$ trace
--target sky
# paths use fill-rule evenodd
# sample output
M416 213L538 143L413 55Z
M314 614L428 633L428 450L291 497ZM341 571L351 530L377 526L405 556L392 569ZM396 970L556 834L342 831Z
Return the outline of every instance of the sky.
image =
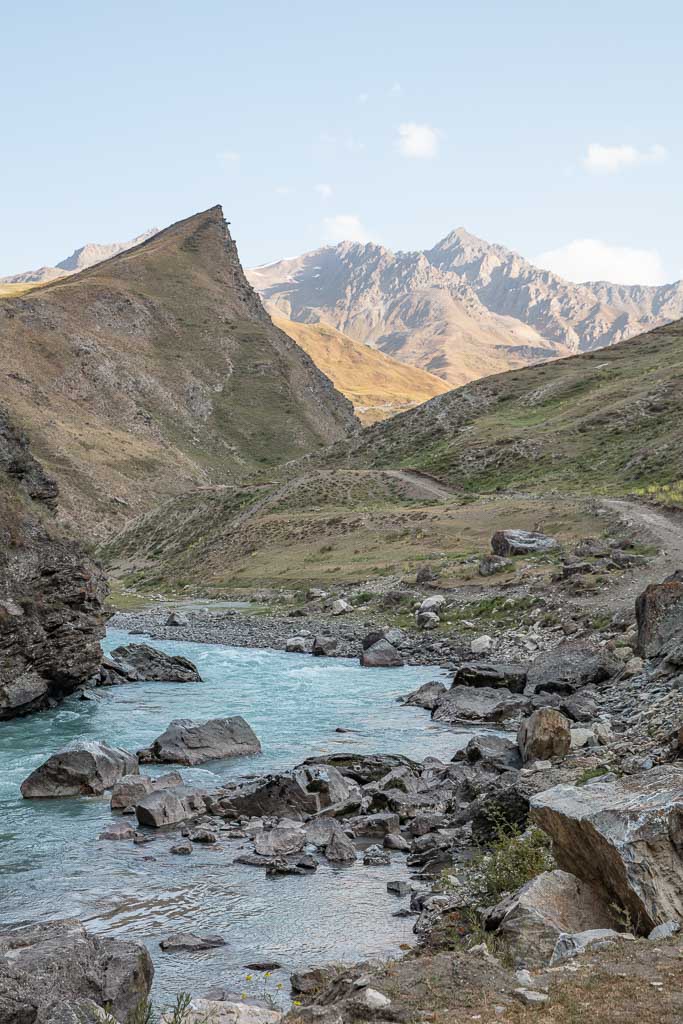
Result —
M608 279L625 283L657 284L683 278L683 63L680 59L683 13L680 3L603 0L547 3L378 0L258 2L84 2L39 0L31 5L6 5L0 28L0 90L4 100L0 136L0 276L58 262L83 243L121 241L221 202L246 267L268 262L347 238L408 250L427 248L459 225L574 280Z

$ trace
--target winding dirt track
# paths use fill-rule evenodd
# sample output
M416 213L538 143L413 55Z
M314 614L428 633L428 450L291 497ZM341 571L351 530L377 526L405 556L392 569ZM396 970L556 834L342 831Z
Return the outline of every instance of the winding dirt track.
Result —
M633 570L629 577L610 591L608 605L614 607L635 599L648 583L657 582L678 569L683 569L683 514L666 513L641 504L623 499L604 499L602 503L605 507L616 513L625 525L641 531L644 543L655 543L660 549L659 554L644 567Z

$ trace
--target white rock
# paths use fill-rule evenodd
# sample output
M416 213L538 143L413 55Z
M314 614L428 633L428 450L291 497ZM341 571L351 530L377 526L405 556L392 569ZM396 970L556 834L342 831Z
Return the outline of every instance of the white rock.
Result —
M282 1012L246 1003L214 1000L199 998L192 1000L183 1019L185 1024L205 1024L209 1021L213 1024L279 1024L284 1015ZM161 1016L162 1024L171 1024L172 1014L168 1013Z
M491 650L493 643L492 637L488 635L481 635L471 641L470 648L472 654L479 655L489 652Z
M439 614L446 604L446 598L442 595L433 595L422 601L419 607L419 612L431 612Z
M359 1001L363 1003L368 1009L375 1010L383 1009L391 1005L391 1000L384 994L372 988L364 988L359 996Z
M346 614L352 611L353 609L352 605L344 599L339 599L334 601L331 607L331 614L335 616Z

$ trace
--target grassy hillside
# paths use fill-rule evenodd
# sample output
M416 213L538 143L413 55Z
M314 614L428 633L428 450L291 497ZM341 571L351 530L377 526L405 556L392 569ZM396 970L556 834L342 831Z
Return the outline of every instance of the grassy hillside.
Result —
M463 494L491 493L504 489L548 492L554 489L585 494L623 493L670 485L683 479L683 320L603 350L494 376L439 396L421 407L363 431L351 444L331 447L318 461L323 466L386 467L411 467L431 473Z
M14 420L29 433L35 454L60 483L63 512L92 535L103 536L170 495L216 483L229 483L331 443L357 427L350 404L290 338L275 328L245 278L219 206L170 227L144 243L88 270L32 290L22 297L0 299L0 359L3 369L3 398Z
M275 316L273 322L294 340L352 403L357 416L364 426L385 419L422 403L448 390L449 385L439 378L416 367L407 366L343 334L327 324L303 324Z

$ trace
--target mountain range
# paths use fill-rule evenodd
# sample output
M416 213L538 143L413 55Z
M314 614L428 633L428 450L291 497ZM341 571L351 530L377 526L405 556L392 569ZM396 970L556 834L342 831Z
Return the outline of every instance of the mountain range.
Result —
M88 243L77 249L69 256L54 266L44 266L35 270L31 270L0 278L0 284L27 284L49 282L76 273L107 260L116 255L140 244L157 234L159 228L152 228L126 242L118 242L106 244Z
M487 242L458 227L429 250L399 253L373 243L344 242L247 271L247 275L271 312L304 323L326 322L352 338L440 377L454 386L500 371L607 346L683 316L683 282L657 287L625 286L601 282L575 284L536 266L505 247Z

